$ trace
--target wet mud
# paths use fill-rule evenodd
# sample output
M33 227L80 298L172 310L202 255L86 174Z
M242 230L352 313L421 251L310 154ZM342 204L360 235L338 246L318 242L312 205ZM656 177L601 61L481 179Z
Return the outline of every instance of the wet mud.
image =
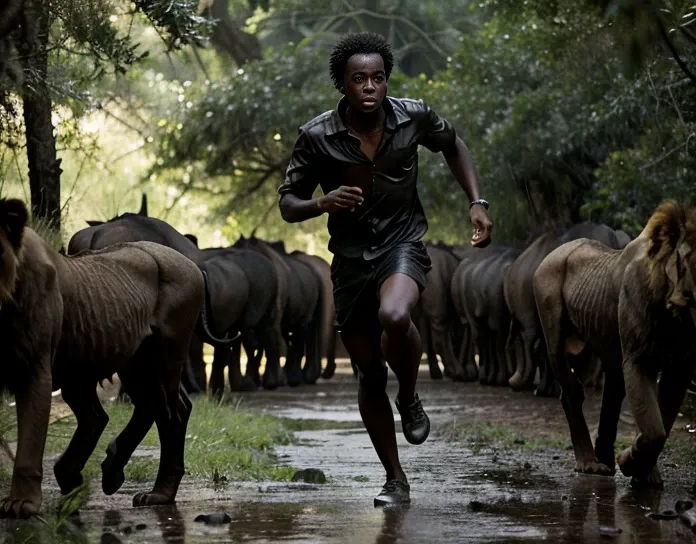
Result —
M432 381L423 373L418 390L433 424L433 432L425 445L411 446L398 434L401 459L410 481L412 504L406 508L375 509L372 501L384 482L383 470L362 427L346 428L345 422L359 422L355 381L344 372L315 386L245 394L238 400L244 404L282 417L343 422L340 429L298 431L299 443L276 449L281 462L300 469L321 469L329 480L325 484L261 482L230 483L214 489L188 477L182 482L176 506L131 509L131 496L148 484L127 484L115 495L107 498L95 489L89 503L61 529L60 538L67 542L127 543L132 542L212 542L373 543L550 542L696 542L696 536L681 518L667 520L651 519L648 514L675 510L679 499L693 499L691 488L696 474L690 462L685 465L674 449L668 449L660 461L666 488L662 491L635 490L621 473L613 477L574 474L573 452L561 444L569 443L566 422L558 399L540 399L529 393L514 393L505 388ZM454 442L438 431L455 419L460 427L483 422L510 426L526 435L551 439L533 447L520 439L513 448L502 448L494 443L472 444L470 440ZM40 521L21 522L0 522L4 542L48 542ZM585 408L591 432L596 426L600 392L590 393ZM227 513L230 519L218 525L194 520L202 514ZM674 430L681 440L692 438L684 418L678 420ZM629 416L624 416L620 428L620 437L631 438L634 430ZM46 471L46 487L56 491L51 472ZM393 376L389 385L391 399L396 391Z

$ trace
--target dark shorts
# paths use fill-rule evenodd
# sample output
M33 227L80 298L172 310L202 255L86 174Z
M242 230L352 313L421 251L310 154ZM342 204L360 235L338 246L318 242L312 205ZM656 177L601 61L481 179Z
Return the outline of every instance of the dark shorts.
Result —
M340 331L356 319L363 319L368 315L376 318L379 308L378 292L383 282L393 274L400 273L408 276L414 280L422 293L425 285L425 277L431 268L431 262L425 246L421 241L401 243L374 260L367 261L361 258L350 258L335 256L331 265L331 271L336 311L336 324Z

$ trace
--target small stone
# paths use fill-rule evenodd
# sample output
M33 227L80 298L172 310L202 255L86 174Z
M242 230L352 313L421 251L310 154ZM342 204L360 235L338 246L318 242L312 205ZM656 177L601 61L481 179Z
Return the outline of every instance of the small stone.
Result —
M528 462L525 462L524 467L525 470L530 470L532 469L532 465Z
M135 528L138 532L139 531L143 530L147 528L147 525L143 523L139 523L141 524L137 524Z
M560 458L560 456L556 455L555 455L551 458L554 460L559 460Z
M473 500L469 502L469 509L473 511L473 512L477 512L483 510L484 505L481 501Z
M526 444L526 441L524 439L518 438L514 440L513 443L518 445L522 445Z
M129 525L122 528L121 531L123 534L128 535L132 533L133 531L133 527Z
M323 471L318 469L314 469L310 468L296 471L292 478L292 482L301 482L319 484L324 484L327 480L326 476Z
M568 500L568 496L567 495L563 495L561 498L562 501L566 501Z
M227 513L223 512L214 512L216 513L198 515L194 520L196 522L203 522L207 524L211 524L216 525L229 523L233 520Z
M622 529L613 527L605 526L600 526L599 528L599 532L600 536L608 537L612 537L620 535L622 533Z

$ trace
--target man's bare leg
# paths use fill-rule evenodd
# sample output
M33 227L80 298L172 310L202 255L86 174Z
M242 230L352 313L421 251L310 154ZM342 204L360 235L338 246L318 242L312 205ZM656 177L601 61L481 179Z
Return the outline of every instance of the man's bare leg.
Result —
M416 305L420 294L418 286L414 280L405 274L397 273L388 277L382 284L379 291L380 306L378 317L383 330L381 338L382 351L390 367L400 381L396 404L402 418L402 425L405 438L412 444L420 444L426 440L430 429L430 423L415 392L418 372L423 349L419 332L411 318L411 312Z
M406 503L410 501L407 479L399 461L393 413L386 392L387 370L383 362L380 345L381 329L379 322L374 317L371 319L356 319L353 325L341 331L341 337L352 361L359 368L359 391L358 400L361 417L377 454L386 472L387 483L381 493L375 500L375 505Z

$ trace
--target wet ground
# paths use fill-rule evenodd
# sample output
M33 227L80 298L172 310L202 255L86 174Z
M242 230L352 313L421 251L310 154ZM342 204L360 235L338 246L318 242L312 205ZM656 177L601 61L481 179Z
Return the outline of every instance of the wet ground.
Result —
M646 514L674 508L676 500L690 498L695 470L677 464L669 450L661 461L666 488L663 492L634 491L621 474L611 478L573 474L573 452L561 447L498 449L445 440L437 433L456 417L459 426L477 422L502 423L536 436L568 440L566 422L558 399L538 399L530 393L514 393L504 388L430 381L424 373L418 390L434 426L430 439L422 446L411 446L398 434L402 462L410 479L412 503L409 508L375 509L371 501L383 483L383 472L367 436L361 428L347 429L345 422L359 422L356 399L356 384L347 373L316 386L243 395L241 403L284 417L343 422L342 429L298 432L301 444L277 449L281 461L298 468L319 468L330 478L327 484L242 483L213 490L187 478L181 485L177 507L136 509L130 507L132 494L143 487L125 485L118 494L107 498L96 491L87 507L81 510L78 524L71 521L72 542L219 542L416 543L549 541L554 542L695 542L694 534L679 520L662 521L646 518ZM214 527L194 520L197 515L225 511L232 522ZM596 422L598 399L595 393L586 402L591 432ZM7 524L6 540L23 541L16 525ZM623 417L619 432L626 438L632 435L631 417ZM679 420L676 427L683 433L685 421ZM390 379L390 397L395 391L395 381ZM50 476L45 485L56 485Z

